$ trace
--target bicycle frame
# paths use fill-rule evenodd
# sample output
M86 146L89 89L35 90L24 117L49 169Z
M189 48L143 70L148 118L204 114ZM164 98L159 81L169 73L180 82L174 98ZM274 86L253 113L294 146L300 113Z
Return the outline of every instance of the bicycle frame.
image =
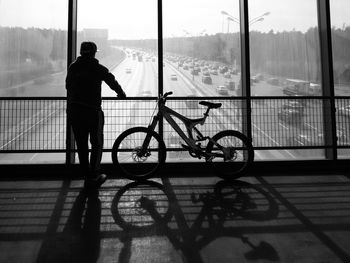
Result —
M208 115L204 113L204 117L197 119L190 119L186 117L166 106L162 103L158 103L159 109L157 115L153 119L151 123L148 127L149 129L154 130L160 118L164 117L166 120L174 129L179 135L192 149L196 150L200 150L199 146L195 143L198 141L202 141L207 139L210 137L204 137L203 135L195 126L199 124L203 125ZM187 132L188 136L185 133L178 124L177 124L172 116L177 118L185 125ZM197 136L197 141L193 136L193 130Z
M202 158L200 157L204 156L205 158L218 157L223 157L230 154L230 151L227 151L220 145L215 141L214 141L208 136L204 136L195 126L199 124L203 125L209 115L210 108L208 107L204 114L204 117L196 119L190 119L173 110L165 105L165 101L164 97L163 97L158 99L158 107L159 109L157 115L153 119L151 123L148 127L149 130L154 131L158 122L161 117L164 117L167 121L187 144L189 148L186 150L188 150L196 155L192 157ZM210 141L220 149L224 151L224 154L217 153L213 153L207 154L200 146L197 142L206 140L208 139ZM142 145L141 149L142 149L139 153L140 156L146 154L149 143L152 135L148 133ZM178 118L185 126L187 130L188 136L185 133L175 121L172 116ZM193 137L192 130L196 133L198 139L194 139Z

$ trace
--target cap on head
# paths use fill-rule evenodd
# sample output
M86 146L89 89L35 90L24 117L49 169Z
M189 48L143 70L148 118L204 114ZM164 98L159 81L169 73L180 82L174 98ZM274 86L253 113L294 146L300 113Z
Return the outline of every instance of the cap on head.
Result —
M80 50L80 54L83 55L94 55L97 51L97 47L95 43L93 42L82 42L81 45Z

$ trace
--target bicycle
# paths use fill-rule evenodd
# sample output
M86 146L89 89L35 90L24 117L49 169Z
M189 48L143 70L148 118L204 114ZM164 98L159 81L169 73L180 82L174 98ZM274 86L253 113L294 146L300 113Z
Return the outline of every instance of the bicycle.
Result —
M160 135L155 130L159 120L163 117L184 141L187 144L182 144L182 147L189 152L190 156L200 159L204 158L207 163L211 163L214 169L219 172L218 176L224 179L236 179L245 173L254 159L254 151L251 141L243 134L236 130L224 130L219 132L213 136L205 136L198 130L197 125L204 125L211 109L217 109L221 107L222 103L214 103L206 101L200 101L199 104L207 107L202 118L194 119L190 119L182 115L169 107L165 106L167 98L173 92L168 92L157 99L158 112L152 119L148 127L135 127L128 129L119 135L113 144L112 153L112 159L114 166L120 169L126 178L133 180L143 180L148 179L153 176L158 169L165 163L166 157L166 147L164 142ZM186 127L187 135L173 119L173 116L180 120ZM206 146L201 145L207 140ZM130 163L136 163L139 165L130 165ZM195 139L193 133L197 134Z

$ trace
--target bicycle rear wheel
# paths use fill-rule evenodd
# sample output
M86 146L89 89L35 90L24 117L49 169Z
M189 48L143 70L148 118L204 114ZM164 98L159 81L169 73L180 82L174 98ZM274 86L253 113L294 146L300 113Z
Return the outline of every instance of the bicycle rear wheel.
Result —
M264 221L274 219L278 216L279 211L279 207L277 203L271 195L263 189L261 185L251 184L247 182L236 180L229 181L221 181L216 184L214 190L215 195L220 204L225 210L235 216L240 216L243 218L256 221Z
M212 138L213 140L208 142L206 149L207 153L216 155L216 156L206 161L212 162L215 170L219 173L219 177L226 179L236 179L240 177L245 174L250 165L254 159L254 152L253 147L251 143L247 137L243 134L237 131L231 130L226 130L218 133ZM214 144L213 141L215 141L221 148Z
M120 170L126 178L133 180L144 180L150 178L159 168L165 161L166 155L166 150L164 142L157 133L144 127L134 127L123 132L115 141L112 150L112 159L114 166ZM147 148L143 153L141 150L142 146L147 135L150 135L150 140Z

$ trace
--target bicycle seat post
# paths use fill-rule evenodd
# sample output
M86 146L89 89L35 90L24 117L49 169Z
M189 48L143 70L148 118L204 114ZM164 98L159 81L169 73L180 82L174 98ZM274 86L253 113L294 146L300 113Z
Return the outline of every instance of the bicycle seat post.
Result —
M204 114L205 117L208 117L209 115L210 108L209 106Z

